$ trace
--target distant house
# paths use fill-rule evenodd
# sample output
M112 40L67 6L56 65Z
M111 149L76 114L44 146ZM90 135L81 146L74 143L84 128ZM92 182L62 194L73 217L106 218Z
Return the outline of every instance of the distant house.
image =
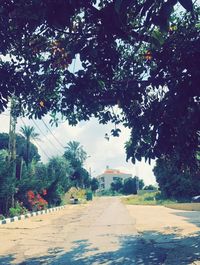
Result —
M111 183L113 182L117 179L121 179L122 181L122 182L126 179L132 177L132 174L123 173L116 169L109 169L108 166L102 175L97 176L97 178L99 182L99 189L100 191L105 190L109 190L111 187Z

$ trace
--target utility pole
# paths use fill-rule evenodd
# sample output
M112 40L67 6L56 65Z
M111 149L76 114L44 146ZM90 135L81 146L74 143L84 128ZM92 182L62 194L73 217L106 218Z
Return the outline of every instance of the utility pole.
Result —
M16 108L16 100L15 96L12 96L11 101L10 117L9 134L9 161L12 162L16 162L16 125L17 121Z
M17 118L16 109L17 101L15 96L13 95L11 99L10 119L9 132L9 147L8 145L9 151L9 156L10 174L11 178L13 182L10 193L11 195L11 206L14 207L14 200L15 188L16 170L16 130ZM8 202L7 203L8 205Z

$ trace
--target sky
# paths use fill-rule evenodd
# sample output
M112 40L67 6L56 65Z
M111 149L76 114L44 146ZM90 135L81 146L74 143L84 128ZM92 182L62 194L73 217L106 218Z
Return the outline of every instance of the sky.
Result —
M85 168L91 173L92 177L95 177L103 172L108 165L111 168L118 169L126 173L131 173L134 177L136 174L139 178L143 179L146 185L157 183L153 174L152 169L156 162L153 162L151 166L143 161L135 163L135 165L130 162L126 162L126 156L124 147L124 143L129 139L130 131L121 125L120 127L121 131L120 137L110 137L109 141L105 139L105 133L110 134L110 132L114 127L112 123L105 125L99 124L97 120L93 118L89 121L85 122L81 122L76 126L69 126L67 122L60 122L58 127L52 126L49 123L49 115L43 118L44 122L40 120L30 120L27 118L18 118L16 132L19 133L21 126L26 125L34 126L36 131L39 135L40 140L36 142L32 142L38 147L42 162L46 163L50 157L63 155L65 147L69 141L79 141L83 148L87 153L88 157L85 162ZM8 110L0 115L0 132L4 132L8 133L9 129L9 112Z

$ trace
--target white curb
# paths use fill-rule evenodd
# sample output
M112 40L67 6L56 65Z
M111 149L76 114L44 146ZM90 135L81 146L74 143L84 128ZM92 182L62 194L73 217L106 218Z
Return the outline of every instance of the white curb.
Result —
M24 215L16 216L11 218L7 218L2 220L0 220L0 225L1 225L17 221L27 219L25 218L30 218L30 217L44 214L49 213L60 210L65 208L67 206L57 206L59 207L50 208L45 210L34 212L28 213Z

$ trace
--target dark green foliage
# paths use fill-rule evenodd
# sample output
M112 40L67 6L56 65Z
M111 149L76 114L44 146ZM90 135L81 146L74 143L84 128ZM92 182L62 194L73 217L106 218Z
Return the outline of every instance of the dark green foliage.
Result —
M11 206L13 206L15 191L16 193L16 179L14 175L15 174L12 174L13 167L12 162L9 162L8 158L8 154L6 150L0 150L0 214L8 214L8 211Z
M16 178L19 180L21 176L22 172L21 171L23 162L26 161L27 161L27 143L26 139L22 136L18 134L16 136ZM40 156L38 152L38 150L36 146L30 142L29 145L29 163L33 161L38 161L40 160ZM8 151L9 135L6 133L0 133L0 149L7 149Z
M157 188L153 185L150 184L150 185L145 186L144 189L145 190L157 190Z
M26 141L25 156L25 162L28 168L29 163L31 162L30 157L30 152L31 146L30 148L31 143L31 139L32 140L38 139L39 134L35 132L35 131L34 127L23 125L25 126L21 127L20 131L24 137Z
M142 189L144 186L144 181L135 176L134 178L128 178L123 181L122 180L121 178L118 178L114 180L111 184L111 190L114 194L114 192L125 194L137 194L137 191Z
M123 183L121 178L118 178L114 180L111 184L111 190L115 192L115 191L118 192L122 192L123 188Z
M121 121L132 130L131 139L126 147L127 155L134 162L144 157L149 160L160 157L164 154L170 155L174 148L178 149L183 163L190 163L193 158L197 148L197 140L196 133L199 128L199 97L198 89L199 79L199 30L195 20L199 11L194 7L191 0L183 0L179 1L187 12L182 15L174 15L174 7L177 0L159 1L154 0L138 1L108 1L100 0L95 7L93 1L88 0L82 1L38 1L30 2L25 5L23 1L15 0L11 2L1 1L0 52L5 55L9 53L13 60L2 60L0 64L1 86L1 110L7 105L8 96L14 91L18 99L18 105L17 112L33 117L42 118L49 110L55 118L56 112L61 112L68 120L73 125L82 120L87 120L93 116L97 117L102 124L111 120L116 124ZM68 68L72 60L79 55L82 66L81 70L71 74ZM110 107L118 104L123 114L122 118L115 114ZM114 136L119 135L120 131L116 128L111 131ZM150 50L150 57L145 56ZM183 150L184 145L188 152ZM174 24L176 29L171 29Z
M61 157L55 157L51 159L50 158L47 169L47 179L48 183L46 188L47 190L47 195L43 198L48 201L49 205L60 205L62 196L66 193L70 186L70 181L69 177L71 174L72 170L69 163L67 162L65 158Z
M169 157L161 158L157 160L156 165L154 169L154 173L160 189L164 197L170 198L181 199L187 199L187 198L191 199L191 197L199 194L200 184L200 167L199 162L195 167L191 168L187 166L179 165L179 160L175 154L173 157Z
M3 149L7 150L5 149L9 150L8 149L9 135L6 133L0 133L0 147L1 151Z
M99 184L98 179L94 178L92 178L90 182L90 186L93 193L94 192L99 188Z
M128 195L129 194L137 194L137 183L138 179L136 177L134 178L129 178L124 180L123 191L123 193Z
M191 24L187 20L183 22L176 21L177 28L165 41L162 47L154 49L153 59L151 66L149 80L153 89L146 89L143 100L141 98L141 103L137 105L139 115L127 109L127 116L129 117L130 125L133 128L131 140L126 144L127 156L135 162L135 159L140 160L143 156L147 160L162 157L162 155L172 156L175 149L179 157L179 164L186 164L191 167L195 162L195 158L198 147L198 138L200 105L199 102L199 78L200 52L199 48L200 40L199 28Z
M142 190L143 189L145 185L143 180L141 179L139 179L139 184L138 182L139 188L139 190Z
M23 158L24 161L26 161L26 139L22 136L18 134L16 136L16 154L18 158ZM29 158L30 162L34 160L37 161L41 160L40 159L40 155L38 154L38 150L36 146L34 144L30 143ZM8 149L9 135L6 133L0 133L0 149Z
M87 153L84 150L80 143L75 141L72 141L67 144L66 150L64 154L65 159L69 162L72 170L70 177L71 181L71 185L74 186L83 188L84 187L89 187L90 183L90 177L88 171L83 168L83 164L87 157Z

